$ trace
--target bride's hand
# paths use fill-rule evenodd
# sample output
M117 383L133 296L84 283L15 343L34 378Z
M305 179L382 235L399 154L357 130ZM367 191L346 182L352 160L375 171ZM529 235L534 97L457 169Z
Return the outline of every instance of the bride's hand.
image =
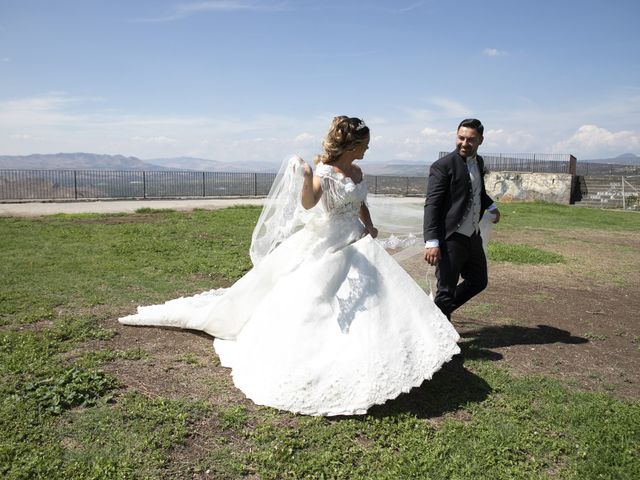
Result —
M309 165L309 164L303 161L302 162L303 174L305 179L311 179L313 176L313 171Z

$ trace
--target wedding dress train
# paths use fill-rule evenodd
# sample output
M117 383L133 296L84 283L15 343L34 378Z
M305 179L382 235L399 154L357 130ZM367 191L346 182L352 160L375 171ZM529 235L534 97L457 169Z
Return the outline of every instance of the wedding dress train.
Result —
M164 304L138 308L138 313L119 319L123 324L169 326L200 330L215 336L214 346L223 366L231 368L234 383L246 396L257 404L310 415L339 415L364 414L373 404L380 404L419 385L459 352L458 334L429 297L384 249L378 241L366 234L358 216L360 205L366 199L367 188L365 180L358 184L336 172L328 165L319 164L315 174L320 177L324 193L317 211L298 228L285 233L282 241L254 260L254 268L229 288L215 290L191 297L172 300Z

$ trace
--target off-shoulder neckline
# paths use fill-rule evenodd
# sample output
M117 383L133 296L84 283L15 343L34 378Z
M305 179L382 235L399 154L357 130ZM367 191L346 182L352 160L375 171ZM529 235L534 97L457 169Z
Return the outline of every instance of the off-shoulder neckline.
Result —
M336 171L332 165L328 165L320 162L317 169L324 167L327 169L330 174L339 180L349 180L352 184L357 185L361 185L364 181L364 172L359 182L355 182L352 178L339 171Z

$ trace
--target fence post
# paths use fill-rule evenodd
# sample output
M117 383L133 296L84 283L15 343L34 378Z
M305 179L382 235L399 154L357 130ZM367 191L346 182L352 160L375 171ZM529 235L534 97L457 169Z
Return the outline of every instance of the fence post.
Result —
M571 155L569 155L569 173L573 175L577 175L577 160L575 156Z
M406 189L405 196L408 196L409 192L409 186L410 178L408 177L406 177Z
M202 175L202 196L205 197L205 173L203 170Z
M624 176L621 177L622 191L622 198L623 210L626 210L625 191L625 181Z
M143 198L146 199L146 173L147 172L143 171Z
M74 170L74 197L77 201L78 196L77 185L77 172L78 171Z
M374 185L374 193L377 194L378 192L378 177L377 175L373 178L375 178Z
M257 196L257 173L254 173L254 196Z

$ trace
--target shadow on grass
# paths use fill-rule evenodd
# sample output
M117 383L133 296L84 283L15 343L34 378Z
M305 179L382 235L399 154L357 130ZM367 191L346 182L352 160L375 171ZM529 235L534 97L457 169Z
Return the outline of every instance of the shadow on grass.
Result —
M464 367L464 359L462 355L456 355L452 360L444 365L441 370L435 373L432 379L426 381L419 387L413 389L409 392L385 403L371 408L367 414L378 417L393 416L403 413L411 413L420 418L426 418L439 417L448 412L454 412L470 402L475 403L483 402L492 390L488 383L479 376L473 373Z
M575 344L587 343L588 339L572 335L568 331L545 325L538 325L534 327L504 325L502 326L487 326L473 330L463 331L460 335L465 341L460 344L464 357L468 359L500 360L504 357L499 352L494 352L488 349L518 345L536 345L556 343Z
M504 356L489 349L517 345L543 344L556 343L581 344L589 342L586 338L571 335L568 331L545 325L538 325L534 327L512 326L496 326L492 325L462 332L461 336L463 340L460 344L462 354L456 356L439 371L432 378L410 392L384 404L370 409L369 414L375 416L391 416L403 413L411 413L421 418L439 417L447 413L457 411L469 403L478 403L483 401L492 391L488 383L482 378L464 367L464 360L500 360Z
M376 417L390 417L405 413L409 413L421 418L436 418L461 409L470 403L479 403L485 400L492 390L489 384L481 377L464 367L465 360L499 360L503 358L501 354L489 349L514 345L559 343L578 344L587 343L588 339L571 335L568 331L545 325L539 325L535 327L509 326L487 326L462 332L461 336L463 340L460 344L462 353L453 357L451 361L443 365L442 369L435 373L432 379L426 381L420 386L382 405L373 406L367 414ZM199 337L213 340L214 337L200 331L188 330L193 334ZM334 420L354 418L362 418L358 416L335 416ZM175 330L171 327L160 327L166 329Z

